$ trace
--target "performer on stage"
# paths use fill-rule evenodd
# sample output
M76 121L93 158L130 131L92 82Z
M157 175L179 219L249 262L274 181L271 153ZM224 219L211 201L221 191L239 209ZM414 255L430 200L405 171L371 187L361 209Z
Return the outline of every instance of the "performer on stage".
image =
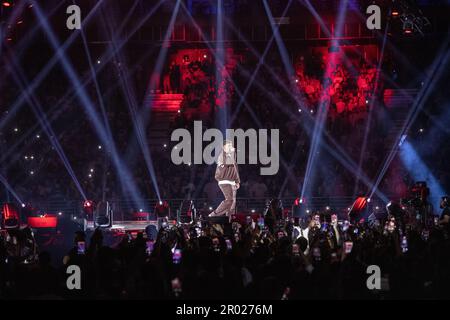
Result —
M225 199L220 204L209 216L214 217L228 215L230 222L232 216L235 212L236 202L236 192L240 185L240 181L236 158L236 151L233 146L233 142L225 139L222 152L219 156L217 162L217 166L215 174L215 178L218 182L219 187L224 195Z

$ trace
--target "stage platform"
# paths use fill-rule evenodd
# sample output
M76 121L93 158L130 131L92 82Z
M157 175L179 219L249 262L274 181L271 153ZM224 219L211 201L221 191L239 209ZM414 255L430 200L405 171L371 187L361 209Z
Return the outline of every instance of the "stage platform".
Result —
M103 229L127 231L144 231L147 226L149 225L153 225L157 226L157 220L146 220L142 221L115 221L110 228L101 228ZM90 231L95 229L93 221L87 221L85 225L85 230Z
M150 225L158 226L158 220L143 220L141 221L114 221L111 227L106 227L101 229L123 231L125 232L128 231L144 231L147 226ZM228 217L215 217L211 218L206 218L206 221L208 221L212 224L225 224L229 222ZM86 221L84 229L87 231L92 231L95 229L93 221ZM175 225L177 221L173 220L169 220L168 223L171 225Z

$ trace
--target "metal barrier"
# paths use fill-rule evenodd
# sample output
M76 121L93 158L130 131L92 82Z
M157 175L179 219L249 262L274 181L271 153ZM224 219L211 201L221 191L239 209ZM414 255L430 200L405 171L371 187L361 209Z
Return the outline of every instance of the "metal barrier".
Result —
M322 211L328 210L337 211L343 211L348 209L354 203L355 197L313 197L305 200L303 204L307 209ZM114 219L124 221L129 214L136 212L153 212L155 207L159 201L158 199L145 199L139 207L130 200L120 200L110 200L114 213ZM45 201L32 203L34 206L43 212L56 214L60 212L65 215L76 215L82 212L83 209L81 200L71 200L67 201ZM237 210L240 212L262 212L266 207L271 198L237 198ZM207 210L218 205L224 198L220 198L210 201L205 198L192 199L197 210L203 208ZM191 199L166 199L173 215L180 208L182 203ZM284 208L291 208L296 198L282 198L281 200ZM375 207L384 208L385 204L380 199L372 199L369 205Z

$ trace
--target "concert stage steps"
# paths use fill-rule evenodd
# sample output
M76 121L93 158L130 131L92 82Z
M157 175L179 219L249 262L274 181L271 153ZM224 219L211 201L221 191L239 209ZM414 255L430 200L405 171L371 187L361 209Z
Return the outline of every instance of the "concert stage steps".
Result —
M177 114L183 98L183 94L151 94L152 107L152 111L150 123L149 140L150 146L157 146L159 147L164 144L169 142L170 137L170 133L169 131L171 122L173 121Z
M384 99L383 99L385 104L388 109L395 108L403 108L412 105L418 93L418 89L386 89L384 92Z
M384 93L384 102L389 112L392 121L391 126L387 134L385 146L386 150L390 151L393 146L395 139L397 139L403 127L408 116L410 110L413 106L414 102L419 91L418 89L386 89Z

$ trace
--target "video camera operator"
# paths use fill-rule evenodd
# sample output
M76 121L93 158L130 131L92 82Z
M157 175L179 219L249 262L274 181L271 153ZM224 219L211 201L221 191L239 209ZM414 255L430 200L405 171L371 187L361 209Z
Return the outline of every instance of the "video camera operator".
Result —
M448 196L444 196L441 198L440 207L442 210L443 208L440 219L439 224L444 227L448 230L450 229L450 211L449 198Z

